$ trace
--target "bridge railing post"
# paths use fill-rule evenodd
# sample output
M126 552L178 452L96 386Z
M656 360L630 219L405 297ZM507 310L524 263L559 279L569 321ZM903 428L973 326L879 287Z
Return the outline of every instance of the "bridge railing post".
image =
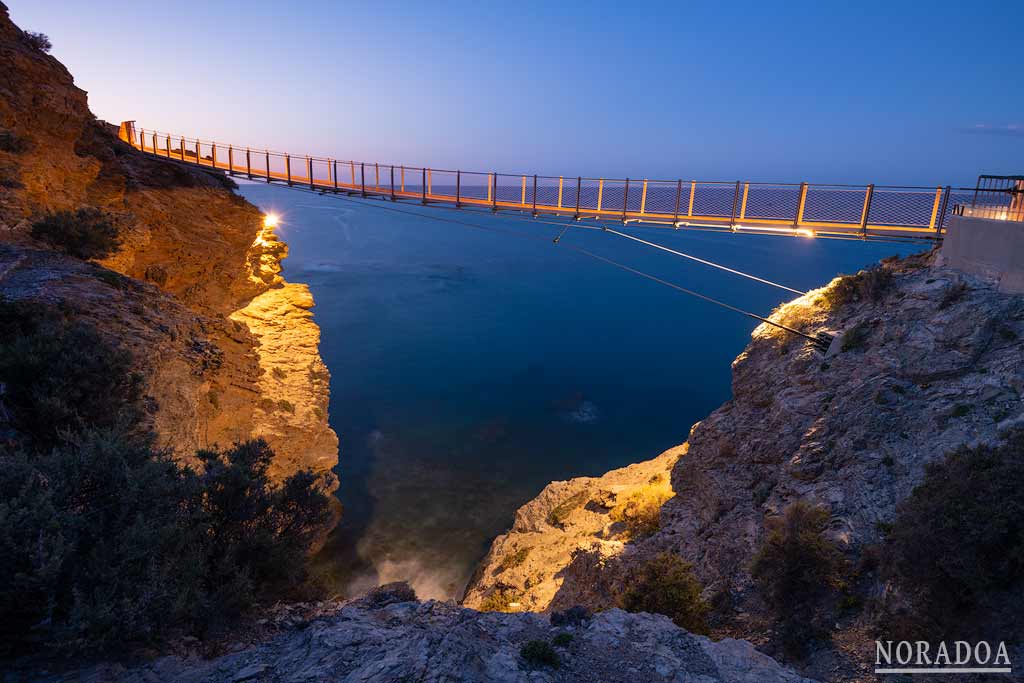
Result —
M460 204L461 194L461 171L457 169L456 174L456 195L455 208L461 208L461 202Z
M266 180L268 184L271 183L271 177L270 160L269 151L265 149L266 175Z
M943 229L948 207L951 191L951 186L945 186L944 195L941 207L939 213L939 218L936 227L936 232L937 236L940 235Z
M252 179L251 158L250 149L246 147L246 162L247 176L250 181Z
M361 176L361 196L365 198L366 197L365 170L365 163L361 162L360 166Z
M195 143L195 149L196 161L197 165L201 165L201 158L200 154L201 150L201 145L199 140L197 139Z
M183 162L186 161L185 146L185 141L184 137L180 137L180 157Z
M695 195L696 185L696 180L691 180L690 184L690 188L688 204L687 217L692 217L693 215Z
M520 204L524 207L526 206L526 175L521 175L521 200Z
M392 164L390 167L390 197L391 201L396 201L395 190L394 166Z
M213 168L217 167L216 147L216 143L211 143L211 164Z
M561 176L559 176L558 197L557 204L557 208L561 209L563 204L563 188L564 178Z
M534 173L533 180L533 186L532 209L532 214L534 218L538 215L537 210L537 194L538 176Z
M681 198L682 186L682 181L680 178L677 182L677 191L675 201L674 211L673 218L673 227L678 227Z
M158 150L157 135L155 131L152 135L152 151L155 156Z
M165 142L166 156L169 159L171 156L170 139L170 135L168 134L167 133Z
M576 197L574 219L578 221L580 218L581 189L582 181L582 177L578 176L577 180Z
M929 223L929 229L936 229L937 223L937 219L941 202L941 198L943 193L943 189L940 185L936 190Z
M624 197L623 202L622 221L624 225L627 223L628 197L629 189L629 184L630 180L627 176L624 183Z
M421 203L426 206L427 203L427 169L423 168L421 171Z
M286 168L286 181L288 186L292 185L291 171L290 158L290 154L285 154Z
M735 230L736 224L737 212L739 200L741 181L737 180L735 186L731 217L730 220L730 228Z
M400 165L400 191L404 194L406 190L405 187L405 170L404 165Z
M334 189L337 191L339 187L337 165L337 160L333 160L332 164L333 168L333 181Z
M313 174L312 161L311 157L307 156L306 158L307 162L307 171L310 189L315 189Z
M600 213L602 209L603 194L604 182L605 182L603 178L599 178L598 193L596 208L596 212Z
M750 183L746 181L743 186L743 190L741 203L740 207L739 220L741 221L745 220L748 196L749 195Z
M803 220L804 211L806 203L806 199L808 190L808 183L804 182L801 182L800 187L796 213L794 221L794 228L799 228Z
M869 217L874 189L874 184L869 184L866 189L860 224L860 229L862 238L866 238L867 234Z
M498 178L498 174L495 170L491 176L493 186L491 189L489 186L489 194L491 195L492 203L492 211L496 213L498 209L497 202L497 194Z
M228 165L229 175L234 176L233 151L233 147L229 144L228 153Z

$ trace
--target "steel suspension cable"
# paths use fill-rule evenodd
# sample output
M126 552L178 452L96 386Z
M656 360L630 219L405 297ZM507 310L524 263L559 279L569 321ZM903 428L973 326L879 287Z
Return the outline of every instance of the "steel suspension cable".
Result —
M607 264L710 303L778 328L811 341L821 349L822 340L809 334L771 320L763 316L729 304L621 263L574 245L562 244L563 247ZM351 203L432 220L460 225L486 231L543 240L548 238L537 235L476 224L471 222L400 209L371 201L365 201L334 195L337 199ZM320 194L328 194L309 190L304 191Z
M648 241L611 228L604 227L604 231L666 252L715 268L749 279L800 295L806 295L805 291L798 290L772 281L707 260Z

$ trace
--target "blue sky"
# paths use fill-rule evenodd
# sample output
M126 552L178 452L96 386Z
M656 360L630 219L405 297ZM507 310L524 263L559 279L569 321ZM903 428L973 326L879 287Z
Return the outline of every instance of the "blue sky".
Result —
M57 55L89 93L93 112L108 120L137 119L142 126L240 144L329 156L471 170L717 180L971 184L979 172L1024 173L1024 96L1020 48L1023 3L865 2L654 3L534 2L234 2L126 3L103 0L5 0L20 27L49 34Z

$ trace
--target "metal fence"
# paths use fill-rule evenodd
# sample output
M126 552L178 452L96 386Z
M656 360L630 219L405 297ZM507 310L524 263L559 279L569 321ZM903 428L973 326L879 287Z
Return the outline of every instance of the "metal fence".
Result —
M136 128L134 122L123 122L120 136L138 150L188 163L215 168L252 179L303 186L320 191L334 191L463 207L486 207L495 211L510 210L574 218L713 228L742 231L831 236L941 238L948 218L977 200L979 188L848 185L797 183L717 182L690 180L615 179L449 170L318 157L242 147Z
M961 204L954 207L954 214L1001 220L1024 221L1024 176L980 175L969 204Z

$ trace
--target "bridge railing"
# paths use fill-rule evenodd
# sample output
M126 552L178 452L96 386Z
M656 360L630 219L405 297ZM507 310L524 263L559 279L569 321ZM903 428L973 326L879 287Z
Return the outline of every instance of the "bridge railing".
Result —
M304 155L238 146L134 127L134 122L122 123L120 137L139 150L179 161L222 170L252 179L302 186L321 191L337 191L432 203L489 208L577 218L790 234L939 239L954 209L969 203L976 190L972 188L758 182L593 178L436 169Z

